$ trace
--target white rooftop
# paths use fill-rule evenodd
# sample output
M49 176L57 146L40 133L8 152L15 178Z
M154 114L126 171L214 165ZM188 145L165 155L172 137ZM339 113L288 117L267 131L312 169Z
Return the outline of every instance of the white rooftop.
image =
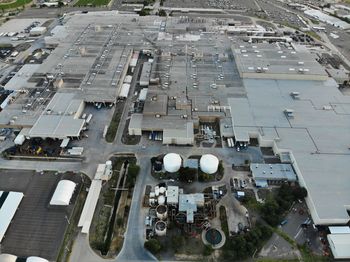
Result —
M83 100L79 99L75 99L75 94L67 93L56 93L44 111L35 123L29 132L29 137L47 137L63 139L69 137L77 137L79 136L85 122L85 119L79 119L82 110L84 106Z
M350 239L350 234L328 234L327 237L333 255L335 259L349 259L350 257L350 251L349 247Z
M167 189L166 193L167 201L168 204L177 204L179 201L179 187L177 186L168 186Z

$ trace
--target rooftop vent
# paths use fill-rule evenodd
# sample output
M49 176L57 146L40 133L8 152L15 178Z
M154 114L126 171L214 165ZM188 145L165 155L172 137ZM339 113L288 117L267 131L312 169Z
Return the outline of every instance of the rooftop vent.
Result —
M294 118L294 110L290 109L285 109L284 111L284 115L285 114L287 118Z
M300 99L300 93L298 92L291 92L290 94L293 99Z

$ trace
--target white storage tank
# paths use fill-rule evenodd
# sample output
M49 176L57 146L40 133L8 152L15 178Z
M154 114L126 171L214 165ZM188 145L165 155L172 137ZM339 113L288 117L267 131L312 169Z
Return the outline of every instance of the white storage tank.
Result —
M158 197L158 204L161 205L165 204L165 196L161 195Z
M150 192L150 198L154 198L155 196L155 192Z
M167 207L164 205L158 205L156 209L156 213L158 218L163 220L167 218Z
M206 154L202 156L200 160L200 167L203 172L208 174L212 174L216 173L218 169L219 161L217 157L211 154Z
M179 155L175 153L169 153L165 155L163 159L164 169L168 172L172 173L177 172L180 168L182 163L182 159L181 159L180 155Z
M164 194L166 190L166 188L164 187L160 187L159 189L159 193L162 194Z
M165 236L166 234L166 226L167 228L166 222L165 222L161 220L159 221L157 221L155 225L155 232L157 236Z

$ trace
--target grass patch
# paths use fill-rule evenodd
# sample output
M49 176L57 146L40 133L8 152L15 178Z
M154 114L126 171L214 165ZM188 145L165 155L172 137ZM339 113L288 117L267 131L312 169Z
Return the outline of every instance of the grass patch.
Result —
M104 6L109 4L110 0L80 0L74 5L77 6L94 6L92 7L99 6Z
M312 252L307 245L298 245L299 250L301 253L303 260L301 261L308 262L317 262L330 261L330 259L326 257L321 256L313 254Z
M103 206L100 211L97 221L97 225L96 225L94 234L90 234L90 240L91 246L95 249L100 250L104 248L103 246L105 241L105 238L111 214L111 207L109 206Z
M308 31L307 33L306 31L306 34L313 38L318 39L316 40L321 40L321 38L316 32L312 31Z
M114 141L118 128L121 116L122 116L123 109L125 104L125 101L121 102L116 104L114 113L111 121L106 134L106 141L110 143L111 143ZM80 1L84 1L86 0L82 0ZM79 0L78 4L80 2Z
M220 217L221 227L223 231L228 238L229 235L229 231L228 227L227 218L226 210L224 206L220 206L219 210L220 214Z
M28 4L32 2L32 0L17 0L17 1L10 3L6 3L0 4L0 9L3 10L8 9L12 9L17 8L23 6L23 7Z

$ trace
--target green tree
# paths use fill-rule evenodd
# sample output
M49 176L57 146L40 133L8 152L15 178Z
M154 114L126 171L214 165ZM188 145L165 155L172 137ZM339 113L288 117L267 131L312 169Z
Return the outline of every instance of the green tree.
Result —
M172 246L175 252L179 251L179 250L183 245L185 241L184 237L181 235L176 235L172 237Z
M152 253L155 254L159 253L162 248L161 243L160 244L159 240L155 239L151 239L149 240L144 243L144 247Z
M137 176L140 170L140 167L138 165L134 164L130 164L128 168L128 172L126 180L126 185L129 187L133 187L135 185L136 179Z
M167 16L167 14L165 10L164 9L160 9L158 13L159 16Z
M179 179L184 182L190 182L195 180L195 178L197 170L187 167L181 167L179 171Z
M203 254L204 256L208 256L211 255L214 250L213 249L210 245L205 245L203 249Z
M306 198L308 193L307 190L303 187L298 187L300 186L293 188L293 195L295 200L301 200L305 198L305 196Z

